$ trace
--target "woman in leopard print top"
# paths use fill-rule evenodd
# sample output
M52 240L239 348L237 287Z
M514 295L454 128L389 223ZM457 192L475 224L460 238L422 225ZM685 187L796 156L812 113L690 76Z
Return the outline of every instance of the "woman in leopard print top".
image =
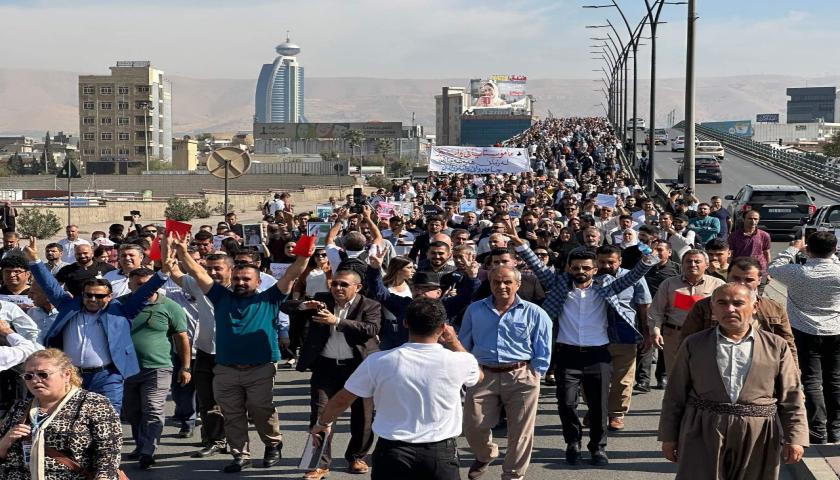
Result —
M36 412L36 420L44 424L42 435L44 448L54 448L74 460L96 480L114 480L118 478L122 434L119 418L107 398L99 394L77 389L81 382L77 372L64 353L56 349L49 349L33 353L25 363L25 373L29 378L26 383L36 400L18 401L0 422L0 478L7 480L85 480L84 475L74 472L48 455L43 456L43 478L34 477L29 470L39 470L24 463L23 444L32 442L30 417ZM37 463L35 452L37 448L33 445L32 462ZM60 398L62 403L50 402L50 398Z

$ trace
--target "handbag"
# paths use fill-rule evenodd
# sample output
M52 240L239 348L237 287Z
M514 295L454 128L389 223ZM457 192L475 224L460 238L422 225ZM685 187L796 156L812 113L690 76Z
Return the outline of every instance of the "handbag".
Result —
M94 480L94 474L83 468L80 464L70 457L58 450L52 447L45 447L44 451L45 455L53 459L73 472L83 476L87 480ZM118 469L118 476L119 480L129 480L128 478L122 469Z

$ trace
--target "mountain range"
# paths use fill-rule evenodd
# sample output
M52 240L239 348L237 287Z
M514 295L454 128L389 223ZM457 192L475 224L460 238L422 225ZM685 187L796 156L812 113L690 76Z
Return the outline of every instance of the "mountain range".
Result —
M306 78L305 115L310 122L399 121L410 125L413 112L416 124L424 125L427 133L434 133L435 113L434 95L439 94L442 86L467 86L467 79ZM0 135L19 134L42 136L47 131L78 132L77 73L56 71L0 68ZM250 130L254 108L255 79L204 79L172 76L173 130L177 134ZM840 77L809 78L781 75L752 75L721 77L699 77L696 82L696 119L700 121L754 119L756 113L782 113L783 122L786 105L786 87L840 85ZM600 81L576 79L528 79L527 91L535 97L536 114L544 118L549 111L555 116L604 115L600 102L605 102L600 91L592 91L604 86ZM657 123L661 125L670 111L675 108L678 120L682 118L684 78L666 78L657 81ZM639 117L648 119L649 80L640 77L638 84L639 94ZM628 107L632 114L632 97ZM632 78L629 87L632 92Z

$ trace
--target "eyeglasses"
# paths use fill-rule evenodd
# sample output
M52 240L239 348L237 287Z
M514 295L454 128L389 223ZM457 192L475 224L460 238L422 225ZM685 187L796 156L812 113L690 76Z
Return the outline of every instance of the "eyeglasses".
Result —
M313 256L317 257L327 257L327 254L325 253L318 253Z
M357 283L352 283L337 281L331 281L330 284L331 287L342 288L348 288L355 285L360 285Z
M88 299L96 299L101 300L111 295L112 294L106 293L94 293L84 292L84 297Z
M545 252L535 252L535 254L539 257L549 257L549 254Z
M28 272L26 270L18 269L5 269L4 272L9 274L10 275L15 276L19 276L24 274Z
M36 377L41 380L46 380L53 374L57 371L41 371L39 372L28 372L21 375L21 377L26 381L33 381Z

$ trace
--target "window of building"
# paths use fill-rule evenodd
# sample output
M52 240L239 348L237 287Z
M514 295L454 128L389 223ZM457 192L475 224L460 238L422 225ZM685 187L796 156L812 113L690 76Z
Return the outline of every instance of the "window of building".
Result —
M82 89L82 93L87 95L91 95L95 93L95 87L91 86L83 86Z
M114 120L110 117L101 117L100 120L100 124L107 125L108 125L112 124L112 120Z
M129 93L129 88L125 86L122 86L118 87L118 94L123 95L128 95Z
M131 154L129 148L121 147L118 150L118 154L122 156Z
M110 86L104 86L99 89L100 94L113 94L113 88Z
M121 125L129 125L130 123L130 119L127 117L119 117L118 120L118 124Z
M140 126L144 125L144 123L148 121L150 125L152 123L145 118L147 117L141 116L135 116L135 125L140 125Z
M128 110L129 108L129 103L127 102L122 101L118 102L118 109L121 110Z
M140 155L145 155L146 151L145 146L136 146L135 149L135 154Z
M147 85L137 85L136 87L137 93L145 94L150 92L150 87Z
M105 110L111 110L112 108L112 102L100 102L100 109Z
M83 139L89 141L94 141L95 139L95 133L84 133L83 135Z
M92 148L86 148L84 149L83 150L83 155L91 156L96 154L96 150Z
M124 133L119 133L118 138L122 141L126 141L130 140L130 134L128 133L122 132Z
M95 103L93 102L83 102L83 109L88 110L93 110L95 107Z
M112 153L112 149L110 148L102 148L100 152L101 155L111 155Z
M109 141L113 139L113 134L110 132L102 132L100 135L100 139L103 140L107 140Z
M84 117L83 120L83 125L94 125L95 123L95 118L93 117Z

